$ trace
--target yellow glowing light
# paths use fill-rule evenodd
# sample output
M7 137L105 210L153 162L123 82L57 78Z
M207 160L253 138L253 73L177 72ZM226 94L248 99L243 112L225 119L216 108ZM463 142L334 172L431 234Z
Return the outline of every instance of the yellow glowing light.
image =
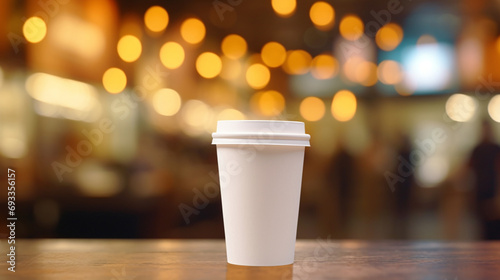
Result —
M332 102L331 111L334 118L339 121L344 122L351 120L354 116L356 112L357 105L357 101L355 95L351 91L345 90L339 90L335 95Z
M185 57L185 53L183 47L179 44L175 42L167 42L161 47L160 52L160 59L163 65L167 68L171 69L175 69L181 66L183 62Z
M212 114L212 110L208 105L203 102L199 100L188 100L184 106L182 112L182 116L184 120L189 126L196 127L203 127L207 122L210 118Z
M299 108L301 116L306 120L309 121L317 121L324 117L325 111L325 105L323 101L319 98L310 96L304 99L300 104L300 108Z
M223 78L227 80L234 80L240 77L240 76L242 72L242 66L240 61L231 59L223 55L222 60L222 69L220 75Z
M403 38L403 30L398 24L390 23L383 26L377 31L375 39L377 44L382 50L386 51L390 51L396 48L401 42Z
M154 94L152 102L153 102L153 106L156 112L162 115L167 116L172 116L176 114L179 110L181 106L181 98L179 94L175 90L171 89L164 88L159 90Z
M461 93L457 93L450 96L445 105L445 109L446 113L449 117L451 119L458 122L466 122L472 119L473 115L474 116L478 106L478 102L472 97Z
M122 37L119 41L117 45L117 51L121 59L125 61L126 62L131 62L135 61L140 57L142 50L142 46L140 40L136 37L131 35L127 35Z
M103 75L102 80L103 85L106 90L107 91L112 94L116 94L121 92L125 89L127 82L127 78L123 70L113 67L105 71Z
M311 6L309 13L310 18L314 25L318 28L323 30L331 28L333 24L335 13L333 8L328 2L318 1Z
M364 31L364 25L362 21L358 16L352 15L346 15L341 21L339 27L340 34L346 39L349 40L354 41L360 38L362 35Z
M334 77L338 72L338 66L339 68L338 62L334 57L328 54L322 54L317 56L312 60L311 67L311 75L317 79L328 79Z
M46 24L42 18L38 17L29 17L25 22L23 26L23 34L27 41L31 43L37 43L41 41L45 38L47 32L47 28Z
M279 43L275 42L268 42L262 47L261 54L262 61L268 66L273 68L281 66L285 61L286 59L286 50L284 46Z
M268 91L262 91L257 93L253 95L250 101L251 109L256 113L265 116L275 116L280 114L284 110L285 106L285 100L282 94L274 90L270 90Z
M384 61L383 61L379 64L377 72L379 80L384 84L393 85L400 83L403 77L402 69L399 63L395 61L391 60L386 60Z
M167 26L169 21L169 17L167 12L163 7L157 6L151 6L146 12L144 16L144 21L146 26L150 31L155 32L160 32L164 30Z
M278 16L283 17L287 17L291 16L294 12L296 8L296 0L273 0L271 1L272 7L273 9Z
M226 108L219 113L217 115L217 120L242 120L246 119L245 115L241 112L235 109L230 108Z
M14 137L6 137L5 135L1 135L3 136L2 142L0 142L0 153L4 156L8 158L19 159L19 158L23 158L26 154L27 152L27 148L26 141L23 139L18 138Z
M352 56L347 59L343 66L343 71L345 75L349 80L354 82L358 82L357 75L357 71L359 66L364 62L365 62L364 58L363 58L359 56Z
M287 52L287 59L283 65L283 69L289 74L296 75L301 75L307 73L311 64L312 59L311 55L307 52L303 50L293 50Z
M377 66L372 62L364 61L360 63L356 69L356 81L361 84L365 86L372 86L376 84L377 80Z
M249 85L253 88L255 89L259 89L263 88L269 83L270 79L270 72L268 68L264 65L259 63L257 63L252 65L247 69L246 76L246 80Z
M51 39L57 47L80 57L80 59L97 59L103 54L106 49L106 35L102 27L96 24L78 17L69 13L63 13L55 17L51 24Z
M82 195L89 197L111 197L121 192L123 188L123 182L120 174L108 168L103 167L102 164L91 162L84 162L75 173L74 180L75 178L75 184Z
M180 29L182 38L187 42L191 44L197 44L201 42L204 38L206 33L206 29L205 26L201 20L194 18L190 18L185 20L182 24Z
M51 117L62 117L68 119L93 122L99 117L101 110L98 98L98 92L94 87L88 84L43 73L34 73L27 78L25 86L27 91L32 98L39 102L35 102L35 111L40 115Z
M496 94L498 95L493 96L489 102L488 105L488 112L491 118L496 122L500 123L500 94Z
M247 44L244 38L236 34L230 34L224 38L221 44L221 48L224 55L232 59L237 59L241 57L246 54L247 48Z
M196 67L197 71L202 77L210 79L216 77L221 72L222 68L222 62L220 57L214 53L208 52L204 52L206 53L203 53L197 58L196 63Z

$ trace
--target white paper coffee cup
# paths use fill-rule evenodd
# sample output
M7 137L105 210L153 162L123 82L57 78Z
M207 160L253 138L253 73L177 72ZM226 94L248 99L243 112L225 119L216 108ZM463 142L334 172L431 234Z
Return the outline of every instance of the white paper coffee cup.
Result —
M217 132L213 133L213 144L217 145L217 152L226 243L227 259L230 264L253 266L275 266L293 264L294 256L302 175L305 147L309 146L310 135L305 134L304 122L245 120L243 121L218 121Z

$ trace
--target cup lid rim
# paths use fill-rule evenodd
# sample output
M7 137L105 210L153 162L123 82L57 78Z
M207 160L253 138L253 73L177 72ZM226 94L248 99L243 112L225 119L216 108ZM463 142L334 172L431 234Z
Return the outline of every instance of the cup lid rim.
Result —
M265 133L243 132L214 132L212 134L212 138L234 138L245 139L250 138L270 139L270 140L274 139L278 140L279 139L292 139L309 140L311 135L304 133Z
M271 120L219 120L216 122L279 122L296 123L303 123L301 124L305 123L301 121L297 121L281 120L275 120L269 119Z

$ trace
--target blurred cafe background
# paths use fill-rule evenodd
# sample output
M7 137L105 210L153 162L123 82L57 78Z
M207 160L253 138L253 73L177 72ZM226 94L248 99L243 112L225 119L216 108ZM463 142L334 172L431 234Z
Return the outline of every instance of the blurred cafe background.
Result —
M17 237L34 238L224 238L218 181L216 150L210 141L218 119L268 119L304 121L312 144L306 150L297 238L414 239L474 240L500 238L500 25L500 1L479 0L447 1L371 0L278 0L142 1L120 0L9 0L0 2L0 218L4 221L7 214L7 168L16 169L16 195ZM7 236L6 228L1 228L0 235Z

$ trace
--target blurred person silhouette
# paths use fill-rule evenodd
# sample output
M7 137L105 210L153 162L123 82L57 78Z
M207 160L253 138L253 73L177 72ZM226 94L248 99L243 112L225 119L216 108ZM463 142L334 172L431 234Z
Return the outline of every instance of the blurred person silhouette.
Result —
M495 239L500 239L500 207L499 202L500 194L498 190L500 183L500 145L494 142L493 130L489 122L484 120L482 124L482 133L480 143L473 149L468 163L470 168L474 175L474 185L476 209L481 227L483 238L488 240Z
M394 212L395 222L394 226L395 232L395 237L401 239L408 238L409 233L408 229L409 225L409 217L412 189L414 185L414 174L412 171L408 176L404 177L402 181L397 181L395 184L393 189L395 198L394 206L395 214ZM398 154L397 158L406 162L411 162L410 156L413 150L413 147L409 136L405 134L401 134L400 139L401 143L397 153ZM396 167L395 174L397 174L397 165Z
M371 129L372 140L370 144L359 158L357 169L360 173L356 177L359 181L359 185L356 189L356 214L359 218L359 223L356 227L354 238L376 239L385 238L389 235L392 230L391 225L392 211L390 202L394 199L390 187L387 182L384 174L394 166L394 162L396 158L395 151L392 146L388 144L386 137L375 124Z
M341 239L348 237L348 230L351 214L352 188L354 187L355 165L355 159L347 150L342 140L341 139L337 153L332 158L329 165L327 176L327 180L329 185L337 190L336 194L337 200L338 222L335 229L340 235Z

